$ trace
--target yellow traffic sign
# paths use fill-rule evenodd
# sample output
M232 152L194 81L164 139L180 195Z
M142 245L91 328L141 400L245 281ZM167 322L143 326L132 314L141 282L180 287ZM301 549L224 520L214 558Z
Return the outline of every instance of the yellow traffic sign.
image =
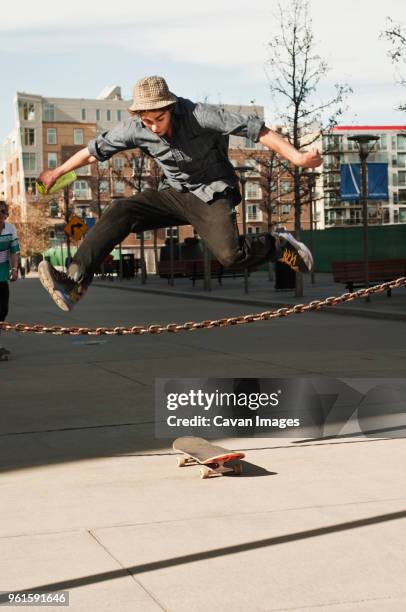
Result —
M86 234L88 230L88 226L86 224L82 219L75 215L74 214L66 225L64 229L65 234L72 240L78 241Z

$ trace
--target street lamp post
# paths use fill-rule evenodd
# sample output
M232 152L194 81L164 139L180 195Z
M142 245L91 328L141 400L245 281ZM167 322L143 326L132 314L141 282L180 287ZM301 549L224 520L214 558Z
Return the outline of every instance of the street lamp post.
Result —
M247 172L252 171L252 167L247 165L235 166L235 170L239 173L241 186L242 204L243 228L243 236L245 242L247 232L246 223L246 184L247 180L246 175ZM244 290L247 295L249 291L248 288L248 269L245 265L244 270Z
M313 210L314 202L314 196L316 181L320 174L319 172L313 171L308 171L304 173L308 180L309 198L310 224L310 250L315 258L314 247L314 237L313 233L314 227L314 214ZM311 273L311 283L314 284L315 282L315 274L313 269Z
M70 218L69 195L69 186L64 186L64 211L65 223L68 223ZM70 264L71 259L70 236L66 233L67 255L67 263L66 270ZM62 262L63 267L66 262Z
M348 137L348 140L355 142L358 144L359 155L361 164L361 196L363 215L363 235L364 257L364 279L366 290L369 286L369 264L368 241L368 192L367 159L375 143L380 137L362 134ZM369 294L365 301L370 301Z

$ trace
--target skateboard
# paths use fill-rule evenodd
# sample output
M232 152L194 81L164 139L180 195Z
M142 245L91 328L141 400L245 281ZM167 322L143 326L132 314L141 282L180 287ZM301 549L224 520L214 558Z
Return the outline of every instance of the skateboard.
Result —
M245 453L230 450L213 444L203 438L192 436L185 436L176 439L173 443L173 450L182 452L183 456L177 458L178 467L201 464L200 475L203 479L227 473L242 474L242 463L239 461L245 457ZM230 463L227 467L226 463Z
M10 357L10 352L8 349L1 347L0 348L0 361L8 361Z

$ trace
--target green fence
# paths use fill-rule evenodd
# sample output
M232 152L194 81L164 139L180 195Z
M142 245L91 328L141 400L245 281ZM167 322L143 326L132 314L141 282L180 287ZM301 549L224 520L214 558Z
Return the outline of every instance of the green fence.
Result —
M335 228L313 231L313 252L315 259L315 269L319 272L331 272L331 262L336 261L342 261L363 260L363 230L361 226L345 228ZM406 224L402 225L374 226L368 228L369 259L374 260L406 258ZM310 230L302 230L300 239L310 247Z
M315 269L319 272L331 272L331 262L336 261L363 260L363 226L356 227L335 228L313 231L313 252L315 259ZM372 226L368 228L369 256L370 260L406 258L406 224L385 226ZM48 250L44 255L49 257L52 265L63 265L67 254L66 246L58 246ZM300 239L310 247L310 230L302 230ZM114 259L118 259L120 255L117 248L113 252ZM76 251L76 247L71 247L72 255ZM261 269L267 269L268 264L264 264Z

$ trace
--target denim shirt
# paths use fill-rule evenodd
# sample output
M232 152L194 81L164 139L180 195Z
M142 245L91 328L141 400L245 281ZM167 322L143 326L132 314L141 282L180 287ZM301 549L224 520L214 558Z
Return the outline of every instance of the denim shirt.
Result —
M211 201L217 193L222 193L228 188L238 188L238 178L233 166L228 158L228 138L230 134L245 137L257 143L264 123L260 118L226 111L221 107L200 103L196 103L178 96L172 117L173 125L173 134L171 138L160 137L144 126L138 116L131 117L88 143L90 154L100 161L105 161L117 152L138 148L148 156L154 158L162 170L165 176L160 188L171 187L180 192L188 190L205 202Z

